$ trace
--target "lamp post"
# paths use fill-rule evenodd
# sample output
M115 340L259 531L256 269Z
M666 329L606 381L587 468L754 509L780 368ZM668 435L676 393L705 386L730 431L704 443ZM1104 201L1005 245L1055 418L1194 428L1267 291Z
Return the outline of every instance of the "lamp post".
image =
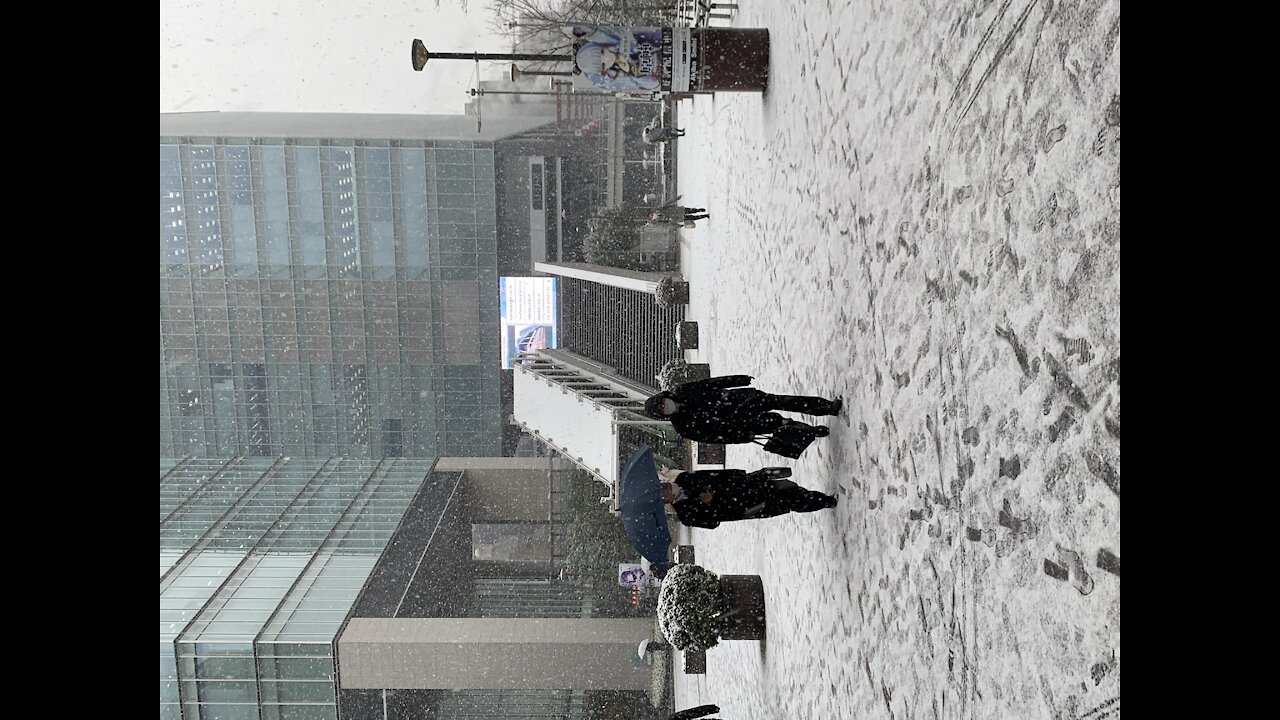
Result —
M415 71L422 71L429 59L457 59L478 61L483 60L535 61L570 62L574 59L571 55L516 53L445 53L429 52L421 39L414 39L412 43L412 62Z
M613 93L605 91L599 92L574 92L564 93L555 90L533 91L522 91L488 90L471 88L466 93L472 97L490 95L527 95L546 96L570 94L580 96L613 96Z

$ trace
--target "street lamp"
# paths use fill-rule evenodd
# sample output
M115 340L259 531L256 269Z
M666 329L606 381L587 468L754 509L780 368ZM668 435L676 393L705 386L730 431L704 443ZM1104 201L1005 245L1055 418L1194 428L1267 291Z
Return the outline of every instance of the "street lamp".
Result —
M479 61L483 60L536 61L569 62L573 61L573 55L518 53L451 53L429 52L421 39L414 39L412 43L412 63L415 71L422 71L429 59L458 59Z
M472 88L467 91L467 94L473 97L489 95L521 95L544 96L568 94L580 96L613 96L614 93L606 91L595 92L571 91L564 93L559 92L555 90L533 91L484 90Z

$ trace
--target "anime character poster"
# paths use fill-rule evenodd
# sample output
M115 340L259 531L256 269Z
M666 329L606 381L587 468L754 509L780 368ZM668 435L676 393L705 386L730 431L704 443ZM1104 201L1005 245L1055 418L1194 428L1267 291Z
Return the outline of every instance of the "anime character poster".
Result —
M592 26L574 26L574 56L577 69L595 86L619 92L658 92L671 90L670 68L664 73L663 51L665 42L669 58L672 40L670 28L654 27Z
M660 586L661 581L651 575L641 563L619 563L618 570L618 586L635 588L656 587Z

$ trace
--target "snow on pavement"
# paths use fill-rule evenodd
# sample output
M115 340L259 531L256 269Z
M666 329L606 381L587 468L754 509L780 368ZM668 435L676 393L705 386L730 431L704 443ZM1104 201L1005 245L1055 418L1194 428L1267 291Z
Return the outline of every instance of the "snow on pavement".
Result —
M1120 667L1120 575L1098 567L1099 553L1120 557L1119 450L1120 392L1119 3L1011 0L965 3L740 0L733 26L770 28L772 79L767 94L719 94L681 102L678 186L687 204L708 207L712 217L682 237L685 274L691 284L690 318L700 322L703 347L689 356L711 363L713 374L748 373L768 392L845 396L845 414L798 462L764 453L755 446L729 446L728 467L793 466L798 483L840 495L837 510L690 531L701 564L720 573L760 573L766 587L768 642L727 641L708 652L706 676L676 676L676 708L716 702L725 718L875 718L1118 717Z

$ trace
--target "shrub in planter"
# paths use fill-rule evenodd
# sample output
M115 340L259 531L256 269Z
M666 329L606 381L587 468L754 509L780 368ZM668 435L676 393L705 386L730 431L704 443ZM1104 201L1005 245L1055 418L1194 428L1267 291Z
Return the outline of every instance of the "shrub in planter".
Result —
M703 651L718 644L721 627L720 615L722 595L719 576L699 566L690 564L678 564L666 574L659 593L657 610L660 630L671 645L680 650Z
M674 359L664 364L660 372L656 377L660 390L670 390L686 382L710 378L709 364L700 363L692 364L680 359Z
M654 291L656 303L662 307L669 307L689 303L689 286L687 282L677 277L667 276L660 279Z

